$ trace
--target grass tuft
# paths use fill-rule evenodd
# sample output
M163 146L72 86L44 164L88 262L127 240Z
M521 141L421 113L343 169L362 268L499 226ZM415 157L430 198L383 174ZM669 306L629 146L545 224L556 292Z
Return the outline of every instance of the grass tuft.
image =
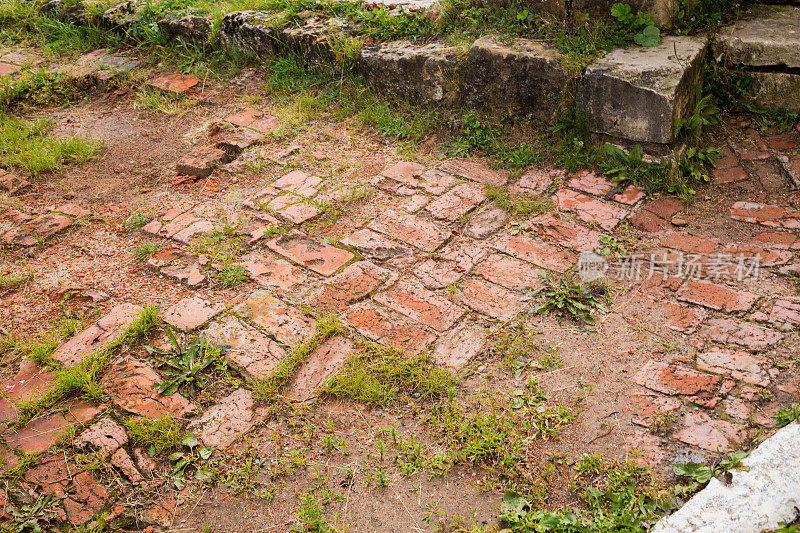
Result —
M554 210L554 203L548 198L528 195L520 193L514 193L508 190L507 186L501 186L485 185L484 192L487 198L500 208L512 215L517 216L522 216Z
M179 422L171 414L165 414L156 419L144 417L129 417L124 420L124 424L133 442L153 451L153 454L163 455L172 450L179 448L184 435Z

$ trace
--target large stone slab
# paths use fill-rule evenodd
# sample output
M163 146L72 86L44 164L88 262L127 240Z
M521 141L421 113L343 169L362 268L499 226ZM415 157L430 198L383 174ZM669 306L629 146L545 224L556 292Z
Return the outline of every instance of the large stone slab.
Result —
M737 21L734 26L721 30L720 35L723 36L715 46L715 51L726 55L725 59L733 63L753 67L775 67L800 68L800 6L782 6L760 5L754 8L751 16Z
M753 451L743 461L746 469L732 470L730 481L725 483L713 477L706 487L676 512L658 522L652 531L658 533L716 531L756 533L778 529L780 522L792 523L796 518L797 509L800 505L800 425L795 423L783 428Z
M749 74L753 80L750 90L750 94L755 97L759 104L768 108L776 109L783 108L792 112L800 112L800 78L800 74L781 72L753 72Z
M465 99L468 105L510 113L520 118L551 121L559 108L567 81L567 75L563 66L561 54L556 50L547 48L541 43L525 39L517 39L510 43L493 34L478 39L469 50L464 83Z
M675 137L675 122L692 113L694 102L695 88L702 78L702 67L708 42L705 37L671 36L662 39L661 44L655 47L632 46L622 49L614 50L587 68L579 90L578 101L579 110L586 119L590 132L615 139L627 144L662 145L671 144Z
M359 61L359 69L367 80L375 87L382 92L401 95L415 102L438 102L454 96L458 90L456 74L460 57L458 49L445 43L437 42L420 45L405 41L393 41L363 48Z

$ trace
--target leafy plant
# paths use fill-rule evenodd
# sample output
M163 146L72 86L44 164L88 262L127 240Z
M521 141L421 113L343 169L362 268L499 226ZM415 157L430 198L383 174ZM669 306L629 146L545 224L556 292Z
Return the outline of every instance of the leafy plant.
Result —
M168 456L169 460L175 463L173 467L173 482L176 488L180 490L185 486L187 473L194 468L194 479L201 482L211 482L215 477L215 473L210 469L205 466L200 464L200 462L209 459L213 452L211 449L201 446L199 439L191 433L187 433L181 441L181 445L189 449L175 452Z
M621 254L625 252L622 243L617 239L609 235L602 235L600 238L600 246L594 251L597 253L609 259L614 260Z
M606 290L602 285L598 285L588 290L568 278L555 282L546 276L543 281L543 286L533 293L533 297L542 297L546 300L539 306L531 310L531 312L543 315L555 312L563 316L568 316L575 320L584 324L592 325L596 322L593 315L595 311L605 312L606 308L600 298L604 296Z
M246 283L248 279L245 268L241 265L225 265L217 274L217 278L223 287L235 287Z
M774 416L775 420L775 425L778 429L784 427L797 420L800 420L800 404L792 404L790 407L780 408Z
M690 495L701 489L713 478L721 475L733 469L747 469L742 462L749 452L741 451L735 451L728 457L721 460L716 465L705 465L701 463L693 462L688 462L684 464L678 464L673 466L673 471L676 476L686 478L692 482L684 485L676 485L674 489L677 495L684 496Z
M144 347L150 354L171 355L161 363L162 372L166 378L164 382L156 384L157 391L161 394L170 395L179 392L187 398L194 399L199 391L204 387L208 376L203 373L207 367L216 361L220 360L225 351L223 347L213 347L202 337L197 337L186 346L182 346L172 328L167 328L167 334L172 346L172 351L165 351L149 346Z
M639 45L645 47L654 47L660 45L660 31L655 25L652 16L639 11L636 15L633 14L631 5L622 3L615 3L611 9L611 14L616 20L616 28L618 32L627 38L631 38Z
M698 85L696 89L695 104L692 114L686 118L681 118L676 121L675 126L676 136L683 133L689 135L692 140L696 141L700 136L704 130L719 123L717 116L720 111L713 101L714 97L711 93L702 97L702 86Z
M37 533L44 531L44 528L57 518L57 514L55 508L56 501L52 494L40 495L37 500L31 504L24 504L17 507L11 506L5 509L11 516L11 520L9 526L9 531L19 533L30 531Z
M715 147L700 148L696 147L688 147L685 151L678 164L679 174L690 181L707 182L711 180L709 172L709 168L714 168L718 159L722 157L722 151Z

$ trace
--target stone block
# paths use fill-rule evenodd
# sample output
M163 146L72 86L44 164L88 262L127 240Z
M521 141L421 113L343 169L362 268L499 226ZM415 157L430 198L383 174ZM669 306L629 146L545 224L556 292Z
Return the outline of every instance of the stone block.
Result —
M795 113L800 112L800 74L781 72L753 72L749 75L754 79L749 93L764 107L775 109L782 108Z
M547 48L541 43L525 39L516 39L509 45L497 36L490 35L478 39L469 50L464 85L465 100L468 105L503 112L508 112L520 118L550 121L555 117L562 99L568 76L562 64L561 54L556 50Z
M211 35L211 25L208 19L195 15L190 14L179 18L174 18L168 17L158 21L158 27L170 41L180 41L196 43L206 43Z
M439 42L420 45L405 41L395 41L372 46L367 46L362 49L359 61L359 69L368 82L382 92L399 95L415 102L436 102L454 99L458 91L458 67L460 55L456 47Z
M759 5L754 8L751 15L736 22L735 26L720 30L720 35L724 36L715 46L715 52L734 64L739 64L749 67L773 67L800 68L800 6L785 6Z
M702 79L702 68L708 42L705 37L671 36L663 38L660 45L648 48L635 45L613 51L587 68L578 94L578 110L585 117L590 132L629 144L641 144L647 149L652 145L670 145L675 139L675 122L692 113L695 97L695 89Z

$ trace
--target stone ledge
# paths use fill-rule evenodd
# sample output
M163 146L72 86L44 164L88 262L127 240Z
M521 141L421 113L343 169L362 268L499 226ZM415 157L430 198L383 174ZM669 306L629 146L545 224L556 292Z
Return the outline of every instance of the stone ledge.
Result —
M677 119L685 117L692 113L696 86L702 82L702 68L707 46L707 39L698 37L670 37L664 38L659 46L650 48L634 46L614 50L587 68L579 90L577 106L579 114L585 117L590 132L605 135L632 143L671 145L675 139L675 124Z
M464 85L464 99L468 105L508 112L522 119L533 119L551 122L556 115L562 100L568 76L562 64L562 56L558 51L545 47L542 43L525 39L517 39L508 45L494 35L479 38L469 50Z
M773 67L800 68L800 6L774 6L762 5L754 8L752 15L737 22L735 26L724 28L720 31L720 39L715 45L715 54L724 56L730 62L750 67Z
M758 533L767 530L772 531L779 527L779 522L791 523L796 519L800 502L800 424L794 423L780 430L756 448L743 462L749 470L732 470L730 483L724 484L715 478L679 510L658 522L653 529L653 533L725 532Z

